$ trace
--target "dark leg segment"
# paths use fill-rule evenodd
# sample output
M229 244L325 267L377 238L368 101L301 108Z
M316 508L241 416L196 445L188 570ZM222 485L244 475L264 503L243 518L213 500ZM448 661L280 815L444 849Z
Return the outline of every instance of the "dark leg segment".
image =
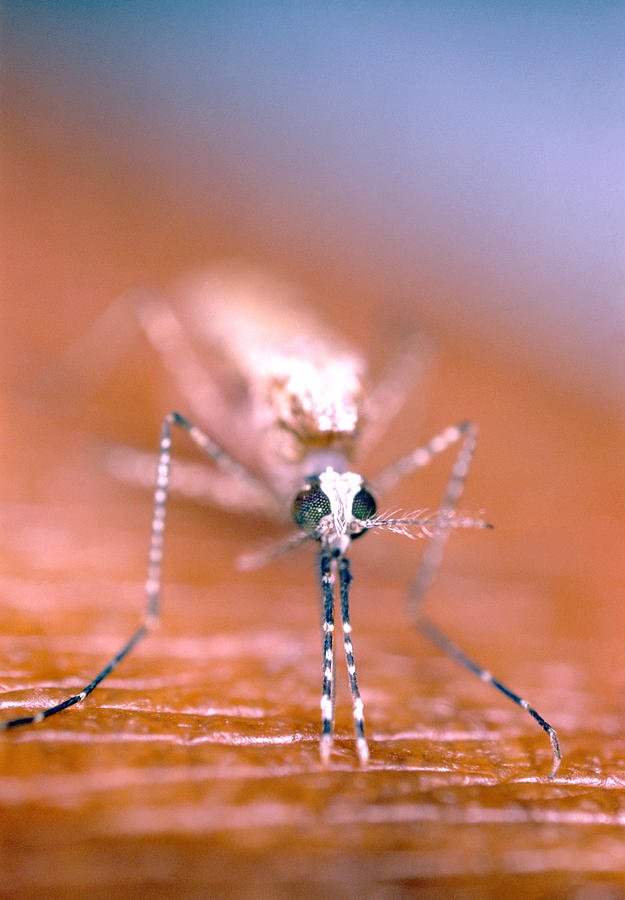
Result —
M351 626L349 616L349 586L352 579L348 558L340 556L339 563L339 577L341 608L344 637L344 644L351 694L352 694L354 726L356 739L356 747L360 763L364 765L369 761L369 750L364 731L364 709L358 686L356 669L351 638Z
M422 614L421 608L425 594L435 579L442 560L444 549L449 536L449 530L443 528L430 538L408 595L407 601L416 628L438 648L526 711L544 730L549 736L553 758L549 778L554 778L560 766L562 757L556 732L529 703L492 676L493 675L470 658L437 627L431 620ZM469 422L465 422L443 432L422 448L400 462L408 466L418 460L425 462L426 456L432 457L457 439L462 439L440 507L441 511L452 511L456 509L463 492L465 483L474 453L477 439L477 427Z
M157 626L159 619L164 530L171 464L171 426L176 426L186 431L194 442L220 465L227 469L231 461L226 453L198 428L176 412L167 415L163 421L159 445L156 484L154 495L147 578L145 586L146 594L146 604L142 622L121 649L96 676L93 680L78 693L51 707L28 716L17 718L0 723L0 731L20 726L38 723L51 716L85 699L114 669L146 634ZM239 465L233 462L235 468Z
M323 677L321 703L322 729L320 744L320 754L323 764L328 762L333 742L334 708L334 651L333 646L334 624L334 599L335 579L331 554L322 549L320 556L320 570L322 601L323 664Z
M552 767L548 777L552 779L557 775L562 759L562 755L556 731L527 701L512 691L489 672L469 657L434 624L427 618L422 615L416 624L420 632L427 638L439 649L451 658L479 677L484 682L490 684L514 703L524 709L540 726L548 735L550 742L553 756Z

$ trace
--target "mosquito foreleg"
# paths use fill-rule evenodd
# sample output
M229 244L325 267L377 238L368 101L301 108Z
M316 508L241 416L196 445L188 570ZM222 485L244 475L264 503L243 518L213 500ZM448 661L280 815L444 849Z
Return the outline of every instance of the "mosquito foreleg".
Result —
M356 741L356 747L359 760L362 765L366 765L369 759L369 750L364 731L364 709L358 686L356 668L351 637L352 631L349 614L349 588L352 578L348 559L343 556L338 560L341 608L344 637L344 645L350 688L352 694L354 726Z
M331 553L322 550L320 554L320 574L322 601L323 675L321 703L322 730L320 742L320 753L321 759L324 764L328 762L333 743L334 711L334 600L335 578Z

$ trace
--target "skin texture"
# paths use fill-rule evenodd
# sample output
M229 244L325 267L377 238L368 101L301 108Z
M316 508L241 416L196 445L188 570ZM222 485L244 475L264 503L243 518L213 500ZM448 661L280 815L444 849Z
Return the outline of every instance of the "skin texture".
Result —
M436 896L457 891L463 896L546 896L573 889L617 890L625 865L623 773L625 769L622 584L623 488L617 457L623 439L608 409L596 409L565 388L453 333L453 322L442 336L425 414L418 392L371 457L367 477L448 424L470 416L480 423L480 441L462 505L471 511L485 509L496 530L453 534L439 579L428 597L428 611L467 651L539 709L558 730L565 759L557 779L547 782L551 759L547 738L527 715L442 655L410 629L402 598L422 547L398 534L366 535L352 546L351 622L371 755L368 769L357 766L344 661L337 656L337 736L329 768L319 762L320 641L318 599L308 546L250 574L235 571L234 558L263 538L283 535L279 526L181 501L172 502L165 562L162 624L84 704L32 728L4 734L0 748L1 860L6 895L107 896L150 889L151 896L245 896L253 877L267 896ZM81 688L131 632L140 617L151 511L150 493L116 482L100 463L102 441L156 450L161 415L179 404L147 343L137 340L105 376L78 375L65 367L66 349L120 290L149 278L163 283L209 256L249 252L240 233L169 208L137 178L122 186L97 156L79 165L62 140L36 138L11 119L7 298L3 378L0 647L3 718L34 710ZM325 310L381 365L401 333L366 286L311 263L313 284L336 298ZM388 508L435 507L451 462L443 458L393 489ZM176 436L182 454L195 458L182 437Z

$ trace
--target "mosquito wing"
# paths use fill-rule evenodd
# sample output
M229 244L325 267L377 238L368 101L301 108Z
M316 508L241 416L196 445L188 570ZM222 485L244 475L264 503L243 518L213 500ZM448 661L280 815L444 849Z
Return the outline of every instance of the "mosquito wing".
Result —
M223 401L204 411L203 419L213 434L254 470L260 471L274 485L300 474L303 461L309 454L327 449L350 456L362 424L364 360L306 307L301 291L289 283L276 280L260 270L229 263L202 273L183 283L178 290L184 324L194 342L208 352L211 362L210 380L218 389Z

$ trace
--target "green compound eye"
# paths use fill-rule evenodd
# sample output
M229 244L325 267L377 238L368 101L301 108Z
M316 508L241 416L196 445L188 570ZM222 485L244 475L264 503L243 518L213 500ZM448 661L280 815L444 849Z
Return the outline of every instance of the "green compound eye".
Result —
M311 533L315 531L322 518L331 512L331 507L329 499L325 493L318 488L312 488L299 492L295 498L292 508L292 514L295 521L302 530Z
M366 520L372 517L375 513L377 508L376 503L372 495L366 489L361 489L354 497L352 503L352 515L357 519L362 520Z

